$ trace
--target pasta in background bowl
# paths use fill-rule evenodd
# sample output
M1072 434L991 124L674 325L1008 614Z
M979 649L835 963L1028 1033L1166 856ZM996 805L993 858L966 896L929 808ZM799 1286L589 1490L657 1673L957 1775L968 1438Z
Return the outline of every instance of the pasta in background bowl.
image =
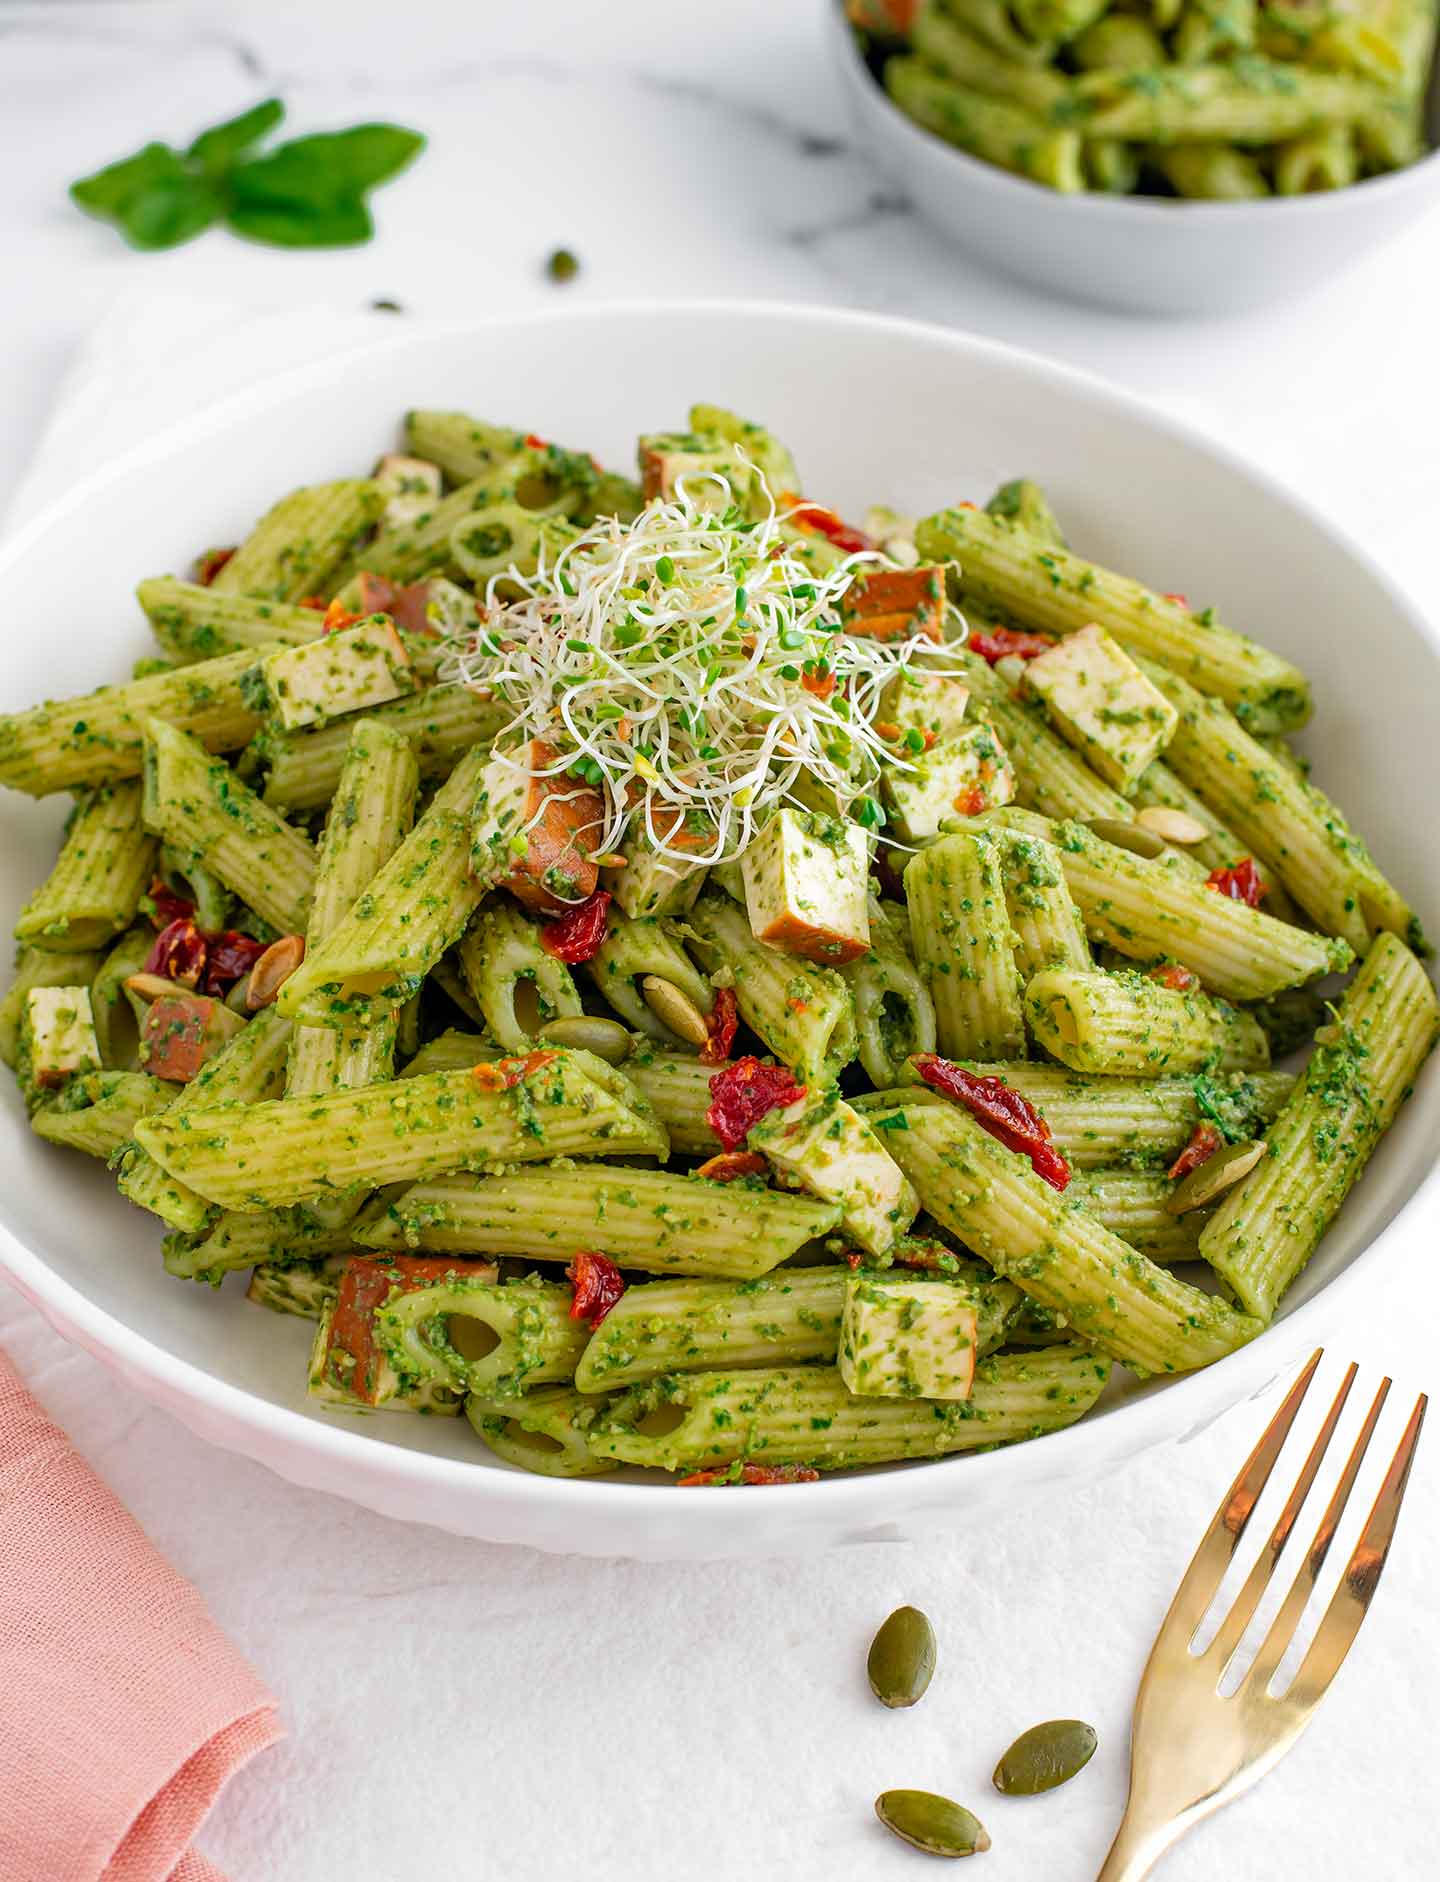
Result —
M1354 58L1338 70L1289 65L1245 49L1213 51L1204 62L1115 70L1140 57L1131 41L1155 31L1138 13L1082 11L1096 37L1094 69L1061 72L1047 63L1056 43L1024 40L1005 5L982 0L931 0L897 9L916 40L878 39L870 63L837 0L824 20L853 123L877 162L935 225L996 268L1054 292L1122 309L1176 316L1223 313L1302 294L1395 236L1440 200L1440 73L1435 62L1432 0L1398 0L1387 34L1369 34L1358 16L1348 21ZM1172 39L1189 23L1222 33L1230 16L1253 20L1255 8L1218 6L1186 8ZM1065 6L1031 9L1062 40ZM865 17L894 18L889 0L855 0ZM1087 138L1082 130L1092 119L1115 133ZM1374 80L1375 68L1396 72L1384 89Z
M509 416L623 464L635 433L672 426L701 390L758 416L795 451L809 493L854 516L880 495L900 509L984 537L982 513L952 507L1021 467L1041 476L1072 541L1103 565L1131 570L1168 595L1181 589L1217 612L1277 651L1271 668L1236 683L1259 712L1293 724L1302 713L1287 660L1310 676L1319 710L1302 743L1422 915L1440 902L1418 820L1400 813L1436 790L1423 724L1437 665L1429 634L1352 550L1265 480L1116 393L1001 347L900 323L814 312L701 306L566 314L407 337L261 389L108 473L8 546L5 569L20 590L36 589L62 567L68 635L52 637L27 673L9 675L0 704L13 713L40 693L61 698L123 674L147 637L117 628L116 592L240 535L283 487L362 477L402 411L416 407ZM23 1106L6 1094L13 1180L3 1201L7 1267L52 1319L203 1433L289 1474L393 1513L469 1533L587 1552L671 1555L775 1551L930 1526L1052 1480L1103 1467L1219 1411L1283 1365L1339 1288L1409 1238L1392 1220L1428 1174L1436 1101L1433 1073L1425 1077L1270 1329L1204 1371L1160 1385L1126 1380L1073 1428L1009 1450L831 1478L736 1498L613 1475L576 1483L497 1467L461 1419L380 1417L358 1422L305 1398L307 1322L250 1308L237 1275L215 1295L162 1272L155 1219L121 1204L100 1164L81 1165L28 1130ZM7 798L0 855L12 915L47 874L59 834L59 803ZM583 1086L633 1134L611 1151L643 1158L653 1147L621 1079L577 1051ZM294 925L283 836L246 894L273 929ZM176 789L194 814L205 787L187 774L188 751L158 733L152 812ZM315 1150L297 1128L263 1162L280 1204ZM232 1181L250 1199L240 1139L198 1178L215 1196ZM643 1391L612 1342L591 1361L586 1383ZM1367 621L1367 693L1352 687L1351 622ZM728 948L724 897L697 916L696 932ZM918 1156L932 1133L919 1097L910 1107ZM270 1022L262 1014L245 1029L263 1059ZM486 939L486 960L515 940L503 925ZM720 1244L743 1262L750 1244L734 1229ZM1186 523L1200 508L1212 520L1201 544ZM425 815L448 829L444 789ZM436 1040L431 1080L451 1078ZM404 764L393 743L365 760ZM162 1132L145 1138L179 1169ZM637 1217L649 1175L634 1170ZM983 565L983 540L958 551ZM277 480L277 429L289 440Z

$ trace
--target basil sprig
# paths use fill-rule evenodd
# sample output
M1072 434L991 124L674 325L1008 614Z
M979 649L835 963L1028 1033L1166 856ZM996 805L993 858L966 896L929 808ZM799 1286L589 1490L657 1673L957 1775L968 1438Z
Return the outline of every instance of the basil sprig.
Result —
M366 194L402 171L425 147L423 135L382 122L297 138L262 152L256 147L283 120L284 106L273 98L202 133L183 151L157 141L71 185L70 196L83 211L114 224L131 246L145 251L177 247L220 221L246 239L292 248L346 246L366 242L375 232Z

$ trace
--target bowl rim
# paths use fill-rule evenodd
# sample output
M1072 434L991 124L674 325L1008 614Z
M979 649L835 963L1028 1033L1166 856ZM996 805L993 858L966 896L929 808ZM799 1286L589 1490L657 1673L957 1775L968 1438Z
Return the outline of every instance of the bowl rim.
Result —
M974 185L1017 196L1015 200L1046 201L1118 225L1128 221L1156 226L1183 214L1193 222L1214 221L1233 231L1247 218L1257 227L1273 220L1280 210L1315 218L1344 212L1339 206L1363 191L1371 202L1382 191L1394 196L1427 185L1440 153L1440 144L1431 145L1416 161L1397 170L1359 180L1340 189L1251 201L1232 201L1119 195L1093 190L1063 193L968 153L915 123L874 79L859 50L844 14L844 0L825 0L826 30L831 36L847 83L865 108L917 154L929 153L954 162ZM1440 54L1437 50L1430 87L1440 87Z
M1282 480L1192 423L1097 375L1025 348L960 329L900 316L777 300L706 298L601 302L424 324L264 378L207 410L175 423L85 477L0 542L0 578L51 530L154 462L224 430L239 417L283 406L289 394L348 379L371 359L423 349L443 337L493 337L517 326L593 327L666 317L753 321L804 330L815 325L899 339L999 363L1114 409L1247 480L1329 539L1363 571L1440 664L1440 632L1360 543ZM66 1338L156 1387L161 1403L191 1402L247 1432L249 1445L201 1434L297 1479L279 1458L300 1454L353 1471L331 1471L324 1487L372 1506L364 1481L449 1493L454 1508L475 1500L579 1514L603 1500L608 1516L643 1516L669 1481L632 1482L548 1477L372 1440L362 1425L331 1424L250 1391L171 1351L103 1309L0 1223L0 1269ZM1119 1448L1124 1460L1206 1422L1275 1376L1304 1343L1319 1344L1322 1327L1362 1268L1373 1278L1381 1261L1392 1261L1420 1206L1440 1197L1440 1161L1435 1161L1378 1234L1317 1294L1271 1324L1252 1341L1205 1369L1173 1376L1142 1399L1025 1443L965 1456L965 1470L974 1475L1008 1471L1017 1484L1101 1466L1114 1454L1115 1419L1148 1407L1149 1434ZM864 1513L878 1522L924 1512L937 1495L902 1494L898 1484L936 1481L927 1467L951 1461L943 1457L821 1477L818 1483L772 1486L772 1497L804 1498L831 1523Z

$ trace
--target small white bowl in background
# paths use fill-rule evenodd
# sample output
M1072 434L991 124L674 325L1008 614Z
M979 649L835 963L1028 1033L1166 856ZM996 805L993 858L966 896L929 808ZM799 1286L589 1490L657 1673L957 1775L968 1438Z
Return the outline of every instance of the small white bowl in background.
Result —
M1062 194L967 154L920 127L900 111L867 68L838 0L829 0L824 23L856 133L879 167L928 219L976 257L1032 286L1124 311L1178 317L1236 312L1300 294L1350 268L1440 204L1440 148L1409 167L1341 190L1250 202L1208 202L1094 193ZM1430 86L1429 130L1432 144L1440 143L1440 68L1438 64Z

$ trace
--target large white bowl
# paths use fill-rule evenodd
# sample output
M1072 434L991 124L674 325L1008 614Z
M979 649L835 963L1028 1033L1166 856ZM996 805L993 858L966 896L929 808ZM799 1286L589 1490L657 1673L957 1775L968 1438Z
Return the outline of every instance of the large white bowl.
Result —
M882 170L932 223L991 266L1042 289L1126 311L1179 317L1232 312L1303 294L1354 265L1440 204L1440 149L1403 170L1330 193L1238 203L1059 193L970 156L919 127L896 107L868 70L845 20L841 0L828 0L824 26L855 130ZM1440 143L1440 74L1439 67L1430 90L1431 141Z
M1102 559L1205 602L1301 662L1313 677L1321 714L1306 747L1426 916L1440 912L1440 857L1424 808L1440 803L1440 745L1432 729L1440 666L1430 632L1361 554L1264 476L1130 398L1048 362L983 340L899 321L802 309L714 304L569 312L414 333L262 386L148 446L78 490L0 550L0 588L12 602L12 655L0 672L0 710L122 677L148 637L128 592L142 576L186 566L199 548L234 538L280 489L367 466L410 404L466 407L627 461L636 432L675 424L697 397L760 416L794 447L809 490L854 515L875 500L922 512L1025 472L1043 480L1075 542ZM260 1460L293 1480L456 1532L580 1553L679 1557L790 1551L971 1521L979 1507L1114 1466L1207 1420L1271 1377L1309 1340L1339 1287L1418 1247L1401 1218L1429 1173L1440 1120L1440 1079L1432 1069L1270 1333L1203 1374L1145 1388L1129 1383L1075 1429L1010 1450L735 1496L680 1492L659 1481L556 1481L499 1467L462 1423L384 1415L353 1421L309 1409L302 1390L309 1325L252 1309L234 1276L219 1295L163 1274L155 1222L121 1202L104 1170L34 1138L8 1079L3 1082L0 1262L53 1323L206 1438ZM7 794L0 810L0 914L10 918L49 865L66 806Z

